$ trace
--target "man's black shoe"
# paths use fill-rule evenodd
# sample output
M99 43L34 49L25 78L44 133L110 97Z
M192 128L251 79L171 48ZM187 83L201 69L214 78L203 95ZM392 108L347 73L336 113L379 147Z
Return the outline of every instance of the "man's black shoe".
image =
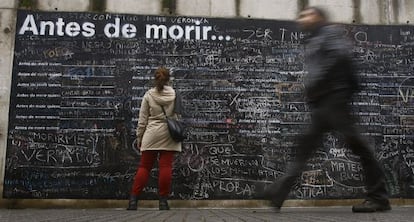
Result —
M279 213L281 210L281 205L279 204L275 201L271 200L271 208L274 212Z
M386 211L391 210L391 207L389 203L384 204L378 203L370 200L366 200L362 203L357 205L355 205L352 207L352 211L356 213L373 212Z
M280 187L281 186L277 183L273 183L264 191L263 196L264 194L264 199L269 200L270 200L270 206L272 210L276 212L280 212L281 206L283 205L284 199L285 198L280 198L283 196L281 195L280 195L278 191Z

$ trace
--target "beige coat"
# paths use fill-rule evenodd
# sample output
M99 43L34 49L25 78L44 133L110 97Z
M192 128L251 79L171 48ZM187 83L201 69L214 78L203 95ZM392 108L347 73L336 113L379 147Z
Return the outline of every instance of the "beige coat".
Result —
M164 86L163 91L159 92L154 88L151 89L146 92L142 100L139 115L137 130L137 144L141 144L140 151L153 150L181 151L181 143L173 140L169 134L165 116L160 105L164 107L165 111L169 117L175 116L174 109L175 91L171 86Z

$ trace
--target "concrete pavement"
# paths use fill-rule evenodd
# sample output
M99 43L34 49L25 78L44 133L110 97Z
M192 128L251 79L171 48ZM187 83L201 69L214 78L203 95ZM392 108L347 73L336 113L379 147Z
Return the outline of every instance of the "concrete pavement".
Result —
M414 221L414 206L395 206L392 211L376 213L352 213L349 206L343 207L306 207L300 208L290 207L282 208L281 212L277 213L268 208L241 208L237 209L233 208L173 208L169 211L160 211L156 208L142 208L137 211L127 211L122 208L74 209L0 209L0 221L5 222L24 222L43 221L54 222L52 221L64 222L68 221L75 222L125 222L129 221L146 222L196 222L200 221L207 222L236 222L240 221L244 222L269 221L296 222L302 222L306 221L313 222L328 222L348 222L352 221L359 222L363 221L370 222L410 222Z

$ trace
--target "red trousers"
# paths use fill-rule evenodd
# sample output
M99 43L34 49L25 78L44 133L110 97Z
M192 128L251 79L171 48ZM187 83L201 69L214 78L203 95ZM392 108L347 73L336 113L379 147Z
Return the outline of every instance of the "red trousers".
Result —
M131 192L131 195L138 196L146 185L148 181L150 174L152 168L159 154L159 164L158 162L159 168L158 182L159 196L162 197L168 197L170 190L172 179L172 165L174 157L175 151L167 151L161 150L159 151L143 151L141 157L134 180Z

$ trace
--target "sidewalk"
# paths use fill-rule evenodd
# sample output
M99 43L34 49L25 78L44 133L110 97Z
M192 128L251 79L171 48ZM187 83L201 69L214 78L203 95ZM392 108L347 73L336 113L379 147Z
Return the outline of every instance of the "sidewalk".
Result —
M352 221L359 222L365 221L368 222L410 222L414 221L414 206L405 207L401 206L395 206L392 211L377 213L351 213L351 207L345 207L296 208L290 207L284 208L278 213L274 212L268 208L246 209L211 209L179 208L168 211L160 211L155 208L144 208L137 211L127 211L123 209L116 208L84 209L0 209L0 221L5 222L24 222L29 221L34 222L45 221L54 222L52 221L64 222L68 221L75 222L118 222L122 221L163 222L196 222L200 221L211 222L236 222L241 221L245 222L268 221L295 222L302 222L306 221L313 222L346 222Z

